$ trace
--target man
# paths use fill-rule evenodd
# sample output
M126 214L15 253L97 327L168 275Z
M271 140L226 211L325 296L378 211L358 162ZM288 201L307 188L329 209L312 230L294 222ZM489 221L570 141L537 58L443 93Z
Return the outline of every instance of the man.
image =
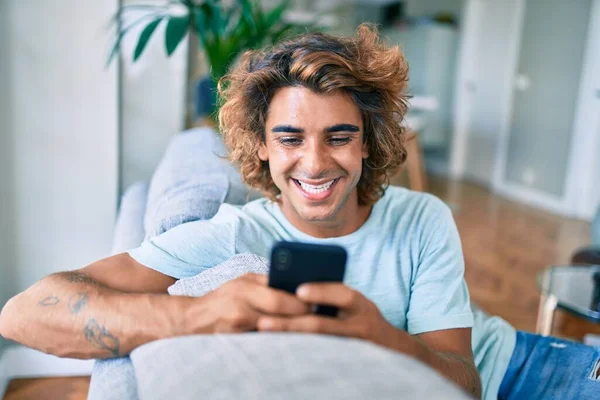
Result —
M240 208L224 204L211 220L182 224L128 252L101 260L79 270L50 275L9 301L0 316L0 333L5 337L55 355L83 358L105 358L127 354L138 346L156 339L201 333L263 331L288 331L321 333L361 338L416 358L440 372L476 397L482 396L480 378L473 359L471 337L473 322L466 285L460 240L449 209L435 197L397 188L383 189L388 176L401 166L406 157L400 123L406 111L407 66L399 49L381 44L374 29L361 25L355 38L338 38L312 33L280 44L266 52L249 52L219 85L224 102L219 115L222 135L245 181L268 196ZM345 247L350 255L344 284L306 284L294 295L268 288L265 276L245 275L200 298L166 296L166 289L178 279L193 276L238 254L248 252L267 257L274 241L293 240L316 243L335 243ZM486 398L495 398L515 345L514 329L497 328L510 337L480 351L494 355L486 367ZM342 309L338 319L310 314L312 304L330 304ZM515 372L510 374L510 387L522 376Z

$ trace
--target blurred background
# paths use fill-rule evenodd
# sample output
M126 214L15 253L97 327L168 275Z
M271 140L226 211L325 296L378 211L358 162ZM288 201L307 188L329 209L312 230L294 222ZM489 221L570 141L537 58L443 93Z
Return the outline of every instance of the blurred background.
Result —
M232 52L269 42L292 30L323 29L334 34L351 34L362 21L378 23L384 40L401 46L410 64L411 107L407 121L415 136L410 155L417 169L393 181L436 194L452 207L461 234L466 261L466 274L473 301L489 312L503 317L520 329L535 330L540 293L536 279L551 265L570 264L573 254L582 247L600 245L600 0L294 0L280 8L280 1L263 0L253 5L263 10L264 31L250 42L241 25L244 15L233 0L212 2L225 9L235 8L231 14L223 13L218 21ZM224 50L210 42L211 32L197 32L183 2L115 0L0 0L0 304L47 274L77 268L108 255L121 194L134 182L149 181L170 139L186 129L211 123L213 77L234 60L222 59ZM597 325L563 313L555 322L555 334L582 340L586 334L598 332ZM35 367L22 360L21 376L37 375ZM0 356L16 346L0 340Z

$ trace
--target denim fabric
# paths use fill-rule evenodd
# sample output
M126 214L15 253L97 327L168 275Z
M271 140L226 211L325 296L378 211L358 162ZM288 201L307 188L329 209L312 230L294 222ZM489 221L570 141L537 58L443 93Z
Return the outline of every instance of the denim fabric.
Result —
M507 371L501 385L498 398L502 400L523 399L536 400L540 399L548 400L559 399L596 400L600 399L600 381L597 377L600 360L600 349L582 344L551 337L545 337L519 331L517 335L517 343Z

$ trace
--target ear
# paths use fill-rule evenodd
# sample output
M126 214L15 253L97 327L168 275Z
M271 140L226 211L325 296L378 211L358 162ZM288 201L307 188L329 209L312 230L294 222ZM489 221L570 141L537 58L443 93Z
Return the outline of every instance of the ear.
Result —
M261 161L268 161L268 151L265 143L263 142L262 142L259 147L258 152L258 156Z
M362 146L362 158L365 159L369 157L369 154L367 142L364 142Z

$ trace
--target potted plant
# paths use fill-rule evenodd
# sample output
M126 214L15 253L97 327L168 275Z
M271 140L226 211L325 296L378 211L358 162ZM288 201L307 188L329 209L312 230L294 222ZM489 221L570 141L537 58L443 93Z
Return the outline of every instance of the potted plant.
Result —
M231 0L227 2L219 0L173 0L158 4L132 4L122 6L113 19L116 27L115 42L109 57L109 63L119 51L122 40L134 26L143 25L132 58L134 62L139 59L160 22L166 23L165 38L166 55L170 57L187 35L188 41L186 97L186 126L191 127L197 114L213 114L216 109L216 82L226 74L231 65L243 51L274 43L286 35L312 28L313 24L308 27L284 21L283 15L289 5L289 0L284 0L269 10L263 9L259 0ZM200 50L203 51L209 67L209 76L202 79L196 84ZM135 19L128 18L127 13L144 14Z

